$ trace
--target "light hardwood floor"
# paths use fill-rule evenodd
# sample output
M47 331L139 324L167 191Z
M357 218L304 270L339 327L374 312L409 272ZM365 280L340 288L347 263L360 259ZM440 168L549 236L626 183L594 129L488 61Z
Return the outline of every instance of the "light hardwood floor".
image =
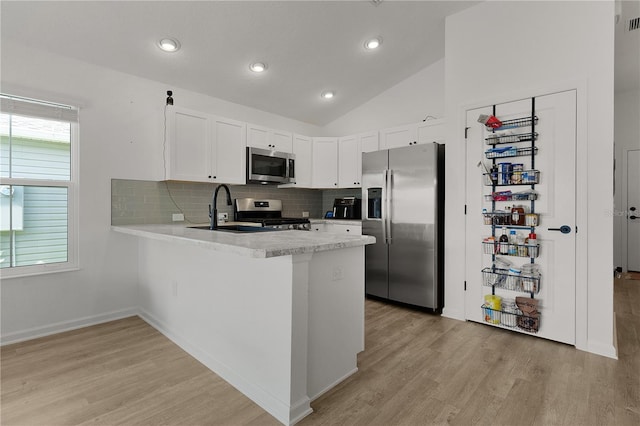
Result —
M617 280L615 286L615 305L618 335L619 361L578 351L573 347L478 324L455 321L375 301L366 302L366 351L359 356L359 372L311 404L315 411L299 425L425 425L429 424L554 425L640 425L640 281ZM122 320L3 347L1 353L1 403L0 422L3 426L16 425L277 425L277 421L260 408L137 317Z

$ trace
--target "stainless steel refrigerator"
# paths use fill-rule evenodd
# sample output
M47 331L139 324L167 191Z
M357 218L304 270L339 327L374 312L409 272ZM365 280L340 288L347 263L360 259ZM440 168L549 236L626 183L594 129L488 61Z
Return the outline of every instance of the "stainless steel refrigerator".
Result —
M365 247L365 278L367 295L430 309L440 313L444 304L443 284L444 256L444 145L433 143L365 153L362 158L362 212L363 234L376 236L376 243Z

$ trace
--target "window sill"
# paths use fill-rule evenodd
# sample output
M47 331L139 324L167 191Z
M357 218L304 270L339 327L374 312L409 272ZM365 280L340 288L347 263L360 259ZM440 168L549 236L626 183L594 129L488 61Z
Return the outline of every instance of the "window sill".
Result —
M71 272L80 270L79 266L74 264L65 263L63 264L41 265L8 268L0 269L0 276L3 281L7 279L20 278L66 272Z

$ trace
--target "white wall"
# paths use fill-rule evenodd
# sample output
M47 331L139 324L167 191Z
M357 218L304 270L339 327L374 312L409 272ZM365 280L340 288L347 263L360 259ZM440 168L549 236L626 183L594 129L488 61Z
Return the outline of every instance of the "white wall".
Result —
M464 154L465 109L547 93L551 89L578 89L578 224L577 316L577 348L609 356L616 356L613 344L613 295L612 280L613 258L612 217L608 212L612 209L613 118L614 2L568 2L523 1L519 2L485 2L449 17L446 24L445 77L448 170L454 170ZM464 222L464 177L456 173L448 173L446 183L447 198L445 315L462 319L464 315L464 271L456 267L464 247L464 230L457 225Z
M13 279L3 279L1 287L1 323L2 342L19 340L131 314L136 306L137 260L137 247L134 240L110 231L110 182L112 178L157 180L163 177L162 155L163 111L167 90L172 88L176 105L208 112L222 116L311 135L320 133L319 129L304 123L165 85L23 46L3 39L1 57L2 92L80 106L80 271Z
M627 219L625 213L627 209L627 182L626 178L627 170L627 151L632 150L640 150L640 104L640 89L615 93L615 156L616 160L615 181L615 209L613 209L614 223L614 265L627 270Z
M343 136L371 130L377 130L405 124L421 122L428 114L440 118L444 116L444 58L418 72L324 127L323 131L325 135L338 136Z

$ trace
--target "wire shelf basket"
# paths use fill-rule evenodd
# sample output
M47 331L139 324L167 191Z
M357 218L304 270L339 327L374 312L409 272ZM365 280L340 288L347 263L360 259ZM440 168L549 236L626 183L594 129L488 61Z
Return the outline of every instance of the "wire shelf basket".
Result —
M487 267L482 270L483 282L483 286L500 288L505 290L528 293L538 294L540 289L540 277L531 275L522 274L518 276L509 274L508 270Z
M509 143L525 142L535 140L539 137L537 132L533 134L529 132L530 133L514 134L509 134L505 135L495 134L484 139L487 145L493 145Z
M485 151L485 156L487 159L502 158L518 157L523 156L530 156L532 153L532 148L530 147L519 148L508 146L510 147L495 148ZM537 154L538 149L536 146L533 151L533 155Z
M532 118L530 116L528 117L506 120L502 121L502 125L498 128L493 128L489 126L484 126L490 131L496 130L497 131L523 127L530 126L532 122ZM538 120L538 116L534 116L533 122L537 124Z
M511 193L511 191L506 191L502 192L495 192L491 194L485 194L485 201L491 202L492 201L532 201L537 199L537 193L530 191L518 193Z
M484 177L485 186L496 186L519 185L530 185L539 183L540 171L536 170L523 170L521 171L498 171L487 173L483 173Z
M501 243L497 241L482 241L483 249L483 254L520 257L537 258L540 253L540 248L539 244L521 244Z
M537 333L540 327L540 314L538 313L534 316L529 316L524 314L518 309L512 311L496 310L484 305L481 306L484 322L503 327L517 329L531 333Z

